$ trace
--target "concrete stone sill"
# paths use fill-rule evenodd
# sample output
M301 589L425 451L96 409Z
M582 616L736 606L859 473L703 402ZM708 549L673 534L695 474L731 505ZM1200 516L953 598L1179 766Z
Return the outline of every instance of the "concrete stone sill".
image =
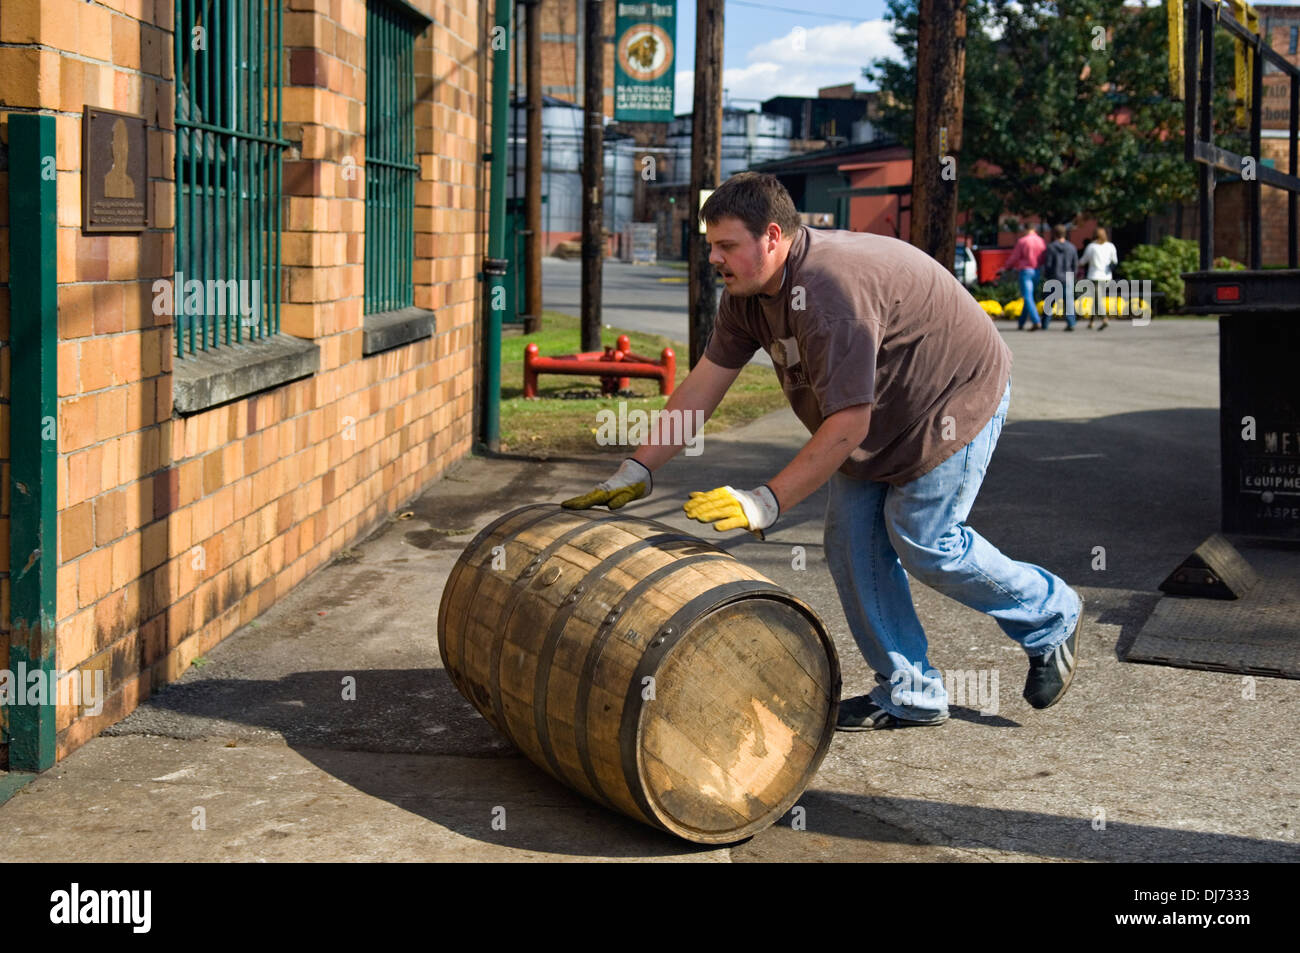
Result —
M435 314L431 311L416 306L392 311L367 314L363 316L363 357L385 350L429 337L436 329Z
M277 334L251 343L217 347L197 355L173 359L173 407L178 414L190 414L316 373L320 366L320 348L315 342L283 334Z

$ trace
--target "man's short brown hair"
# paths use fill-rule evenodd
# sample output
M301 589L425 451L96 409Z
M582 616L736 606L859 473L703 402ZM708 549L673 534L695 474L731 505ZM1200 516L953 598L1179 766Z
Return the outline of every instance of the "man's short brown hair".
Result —
M1062 241L1066 239L1067 233L1067 227L1059 224L1053 227L1053 236L1055 240Z
M775 176L766 173L742 172L730 177L713 192L702 207L699 218L707 224L715 224L725 217L736 217L755 238L762 237L770 223L776 223L781 229L783 236L791 237L801 224L799 214L788 191Z

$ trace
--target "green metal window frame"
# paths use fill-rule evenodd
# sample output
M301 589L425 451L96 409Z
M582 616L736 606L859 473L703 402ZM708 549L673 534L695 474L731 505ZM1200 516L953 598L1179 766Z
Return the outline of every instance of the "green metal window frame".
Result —
M175 268L182 285L173 288L177 357L271 336L279 332L282 157L287 144L282 135L283 41L282 3L274 0L175 0L176 128L176 189ZM254 321L227 306L210 308L232 281L247 283L242 301L258 305ZM202 305L191 312L184 289L195 278L204 290ZM252 294L254 280L260 281L260 295Z
M427 24L408 7L380 0L367 0L366 65L365 215L364 314L393 311L414 306L414 193L419 167L415 160L414 112L415 102L414 49L416 37Z

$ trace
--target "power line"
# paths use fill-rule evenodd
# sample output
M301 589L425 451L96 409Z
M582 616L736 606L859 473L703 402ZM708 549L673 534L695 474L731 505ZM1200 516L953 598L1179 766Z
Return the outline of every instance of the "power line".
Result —
M815 11L795 9L755 2L751 0L724 0L728 5L732 4L780 12L784 12L804 16L820 17L840 21L852 21L854 17L819 12Z

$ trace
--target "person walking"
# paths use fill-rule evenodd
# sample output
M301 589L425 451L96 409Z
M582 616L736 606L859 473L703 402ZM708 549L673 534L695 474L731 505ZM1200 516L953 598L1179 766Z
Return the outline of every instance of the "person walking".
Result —
M1022 223L1020 236L1015 245L1012 253L998 272L999 277L1003 272L1018 270L1023 305L1018 321L1018 329L1023 330L1027 320L1031 323L1030 331L1035 331L1041 328L1036 306L1036 284L1039 274L1038 269L1046 244L1040 236L1026 224Z
M1079 267L1086 270L1085 277L1093 283L1093 306L1089 314L1088 328L1091 329L1097 316L1102 320L1098 330L1104 330L1109 324L1105 296L1101 294L1098 282L1108 282L1112 280L1113 270L1118 263L1117 249L1108 239L1106 228L1098 227L1091 243L1087 245L1079 259Z
M1001 432L1010 404L1012 354L993 324L948 268L910 244L887 236L803 227L789 194L774 176L750 172L734 175L713 192L701 209L712 263L725 285L706 352L668 401L657 433L594 489L563 502L565 508L620 507L651 495L654 471L682 450L682 433L672 431L673 411L710 416L758 347L768 351L785 396L811 436L795 457L759 487L746 490L727 485L689 494L685 514L722 532L737 529L760 533L829 480L823 549L850 631L876 677L871 692L842 701L837 728L860 730L939 725L950 717L943 676L929 664L927 636L914 608L908 576L992 617L1029 657L1023 696L1033 708L1046 708L1061 700L1076 672L1083 603L1078 593L1049 570L1005 555L966 523Z
M1074 308L1073 281L1078 268L1078 251L1066 238L1067 230L1064 225L1055 225L1052 230L1053 240L1047 247L1040 262L1044 283L1044 293L1049 302L1063 301L1067 333L1075 330L1076 318ZM1047 303L1042 316L1042 326L1044 330L1049 328L1054 303ZM1048 285L1055 282L1055 291Z

